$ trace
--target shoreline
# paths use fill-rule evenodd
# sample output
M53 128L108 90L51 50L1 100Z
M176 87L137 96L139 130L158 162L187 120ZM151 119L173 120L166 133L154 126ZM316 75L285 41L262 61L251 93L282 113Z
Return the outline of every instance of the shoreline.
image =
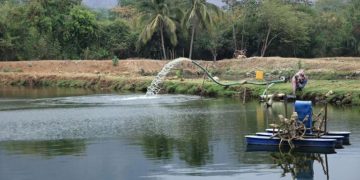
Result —
M36 87L49 87L72 88L81 88L99 90L107 90L124 91L143 92L145 93L153 78L154 77L121 77L111 76L89 75L59 75L51 74L45 75L17 73L0 73L0 86L13 86ZM245 90L246 99L259 99L260 94L264 91L265 87L264 85L256 85L248 84L226 87L218 85L208 80L198 79L190 79L170 78L163 83L161 93L168 94L183 94L196 95L210 97L220 97L243 98ZM356 80L349 80L345 81L311 80L303 92L297 94L297 99L302 100L310 100L316 103L330 102L330 104L341 105L360 105L360 89L356 87L358 86ZM280 93L291 94L291 84L288 82L276 84L269 90L269 93ZM325 87L343 87L338 90L330 90L333 92L330 95ZM345 87L346 83L354 86ZM353 89L351 91L346 89Z
M153 79L168 61L152 60L120 60L118 66L113 66L111 60L102 61L96 60L79 60L75 61L65 60L58 61L52 60L30 61L0 62L0 86L50 87L65 87L95 89L106 89L120 91L132 91L145 92ZM360 58L333 58L303 59L274 57L262 58L256 57L238 60L224 60L216 62L206 61L197 61L210 72L214 76L218 76L221 82L233 82L239 80L254 80L254 70L261 70L273 76L288 75L288 77L299 68L304 68L307 74L310 78L309 82L304 91L297 94L297 98L303 100L310 100L316 103L323 102L340 105L360 105ZM181 66L174 68L163 83L161 93L165 93L199 95L211 97L229 97L242 98L245 90L246 98L259 98L265 89L265 85L256 85L246 84L227 87L220 86L204 78L203 72L190 63L186 62L182 62ZM269 94L276 93L291 94L291 83L278 83L269 89Z

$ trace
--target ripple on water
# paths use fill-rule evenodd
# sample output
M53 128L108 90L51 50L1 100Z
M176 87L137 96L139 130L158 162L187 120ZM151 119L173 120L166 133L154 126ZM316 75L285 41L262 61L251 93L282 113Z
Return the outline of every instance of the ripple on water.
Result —
M168 106L181 105L182 103L200 99L196 96L172 95L157 96L131 95L93 95L89 96L65 97L21 100L17 99L9 101L4 99L1 103L0 120L0 141L15 140L52 140L61 139L113 137L121 135L132 134L146 127L151 127L151 123L157 125L152 131L163 130L167 123L163 122L160 123L156 121L165 121L171 117L179 115ZM10 102L17 102L12 104L2 104L3 101ZM169 118L158 118L166 116Z
M89 95L85 96L62 97L52 98L28 99L0 99L0 111L13 110L28 109L45 108L68 107L75 108L73 107L96 106L127 106L131 105L133 106L153 104L173 104L185 102L199 99L198 96L172 95L156 95L152 96L140 95L102 95Z

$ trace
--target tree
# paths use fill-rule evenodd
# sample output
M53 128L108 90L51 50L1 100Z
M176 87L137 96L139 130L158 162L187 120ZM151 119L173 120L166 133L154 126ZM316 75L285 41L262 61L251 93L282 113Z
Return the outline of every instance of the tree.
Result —
M261 3L259 15L260 22L263 26L264 30L262 30L261 39L262 43L261 54L262 58L271 44L275 39L280 38L283 43L305 43L309 41L308 34L309 27L303 19L307 17L302 13L294 10L291 5L284 4L277 0L266 0Z
M24 42L27 42L28 39L31 39L31 36L29 32L29 28L26 24L26 6L21 4L13 3L15 2L5 2L1 4L0 9L1 13L0 14L0 59L11 60L27 59L27 55L32 53L27 53L33 49L29 49L24 46Z
M203 50L204 49L208 50L211 52L213 61L216 61L219 53L218 51L223 44L224 38L224 33L226 29L224 27L228 26L226 21L224 20L220 17L217 17L214 19L216 23L213 24L210 28L206 30L206 33L203 33L199 35L197 42Z
M239 16L239 9L235 7L240 3L236 0L222 0L227 6L227 8L230 12L229 19L231 20L232 24L232 31L234 47L234 51L235 51L239 48L237 46L236 29L236 21L238 20ZM242 41L241 46L243 46L243 38L242 39ZM243 23L243 31L244 29L244 21ZM242 38L243 36L243 32L242 34ZM241 49L243 49L243 47L241 47Z
M189 0L190 4L191 4L188 11L186 13L184 17L184 18L186 25L191 27L191 38L190 47L189 58L191 59L192 55L193 45L195 33L197 27L200 26L205 29L211 27L213 23L212 16L210 12L212 11L218 15L220 14L220 11L218 7L213 4L206 2L206 0Z
M67 43L67 50L73 49L76 52L72 52L77 55L81 54L85 49L91 46L96 37L97 29L95 14L86 9L81 6L74 6L70 11L69 15L69 19L65 23L65 28L66 30L64 34L65 36L65 40Z
M345 46L344 46L349 39L351 35L351 26L350 22L346 18L346 14L345 3L340 0L318 0L315 5L317 12L313 29L315 30L315 34L312 40L315 42L314 51L315 56L334 56L341 55L345 54Z
M161 40L161 46L163 53L163 58L167 60L164 38L164 33L166 32L170 38L171 43L174 47L177 43L176 28L176 18L172 12L179 12L179 9L174 7L170 7L168 0L150 0L148 1L142 1L138 7L141 13L141 22L145 22L145 26L141 33L139 38L143 43L147 43L152 37L154 33L159 31Z
M351 24L351 32L352 36L350 38L350 45L353 52L352 54L355 55L359 56L360 54L360 10L359 12L360 6L360 1L358 0L350 0L348 3L346 11L348 20Z
M99 47L95 47L96 49L103 48L111 52L113 56L114 55L120 58L123 58L128 57L133 50L133 39L130 28L126 22L120 19L117 19L113 21L104 21L99 24L99 30L100 28L99 37Z

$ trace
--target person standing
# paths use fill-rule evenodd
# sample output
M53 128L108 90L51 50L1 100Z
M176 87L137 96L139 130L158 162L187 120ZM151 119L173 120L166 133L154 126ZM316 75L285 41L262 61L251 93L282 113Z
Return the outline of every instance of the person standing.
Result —
M303 69L299 70L292 78L291 83L292 81L292 86L293 94L295 95L297 91L302 91L306 84L307 84L308 78L305 74Z

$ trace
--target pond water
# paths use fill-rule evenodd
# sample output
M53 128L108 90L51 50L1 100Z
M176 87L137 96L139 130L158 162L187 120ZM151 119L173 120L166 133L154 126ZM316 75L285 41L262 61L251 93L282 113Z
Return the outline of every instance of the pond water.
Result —
M270 122L276 119L277 114L285 114L283 102L275 103L271 109L265 110L259 102L255 101L243 104L241 100L203 98L196 96L174 95L163 95L147 97L142 94L96 92L89 90L55 89L0 88L0 179L9 180L45 180L50 179L55 180L142 179L211 179L294 179L359 179L360 159L360 107L329 107L329 129L351 131L351 145L341 149L336 149L336 154L298 153L286 153L255 151L248 151L244 139L245 135L264 130ZM327 161L329 172L326 176L323 166ZM292 104L288 103L288 114L291 110ZM321 107L315 107L313 111L318 112Z

